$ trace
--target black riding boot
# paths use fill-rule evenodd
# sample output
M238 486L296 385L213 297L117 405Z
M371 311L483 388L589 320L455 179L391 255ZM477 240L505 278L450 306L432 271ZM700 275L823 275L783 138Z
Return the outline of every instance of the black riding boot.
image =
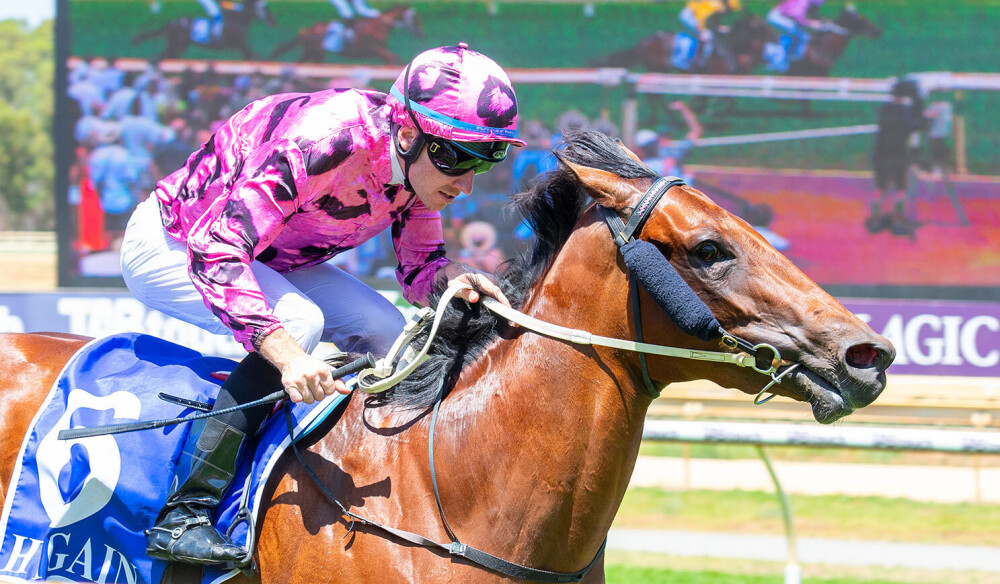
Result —
M157 519L156 525L148 532L146 555L164 560L204 565L212 565L243 560L247 550L235 544L213 526L212 515L225 494L234 475L240 450L245 438L244 433L214 418L194 423L204 425L193 427L177 469L178 487L168 498Z
M213 512L225 495L235 473L240 451L247 435L255 434L271 409L270 404L194 422L176 471L178 485L168 498L147 538L147 555L164 560L202 565L213 565L246 560L246 550L218 531L212 524ZM280 387L280 372L256 353L251 353L236 366L222 387L213 409L217 410L258 399Z

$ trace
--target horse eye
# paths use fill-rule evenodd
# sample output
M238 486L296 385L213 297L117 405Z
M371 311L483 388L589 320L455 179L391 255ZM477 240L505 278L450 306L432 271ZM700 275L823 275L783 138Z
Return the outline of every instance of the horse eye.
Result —
M706 241L697 246L694 251L697 257L701 260L707 263L715 262L721 258L722 254L721 248L715 241Z

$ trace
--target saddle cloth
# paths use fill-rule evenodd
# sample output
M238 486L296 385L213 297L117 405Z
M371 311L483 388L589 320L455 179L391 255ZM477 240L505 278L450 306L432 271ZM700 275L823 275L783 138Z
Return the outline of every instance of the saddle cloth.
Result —
M187 348L147 335L128 333L91 341L69 361L32 422L25 436L0 518L0 579L31 582L43 580L102 583L159 583L167 564L145 556L145 529L151 527L167 495L190 424L182 423L155 429L63 441L56 436L63 429L172 418L199 412L158 398L160 392L202 402L213 402L222 384L210 374L233 369L232 360L204 356ZM228 495L217 510L216 524L224 534L232 526L231 538L246 547L253 535L249 522L236 520L238 512L245 506L255 518L261 502L262 486L275 462L290 443L284 412L267 421L255 447L246 449ZM336 395L315 404L296 404L290 408L296 439L312 430L347 396ZM223 582L237 574L239 570L205 569L203 584Z
M689 71L695 64L695 59L699 45L699 40L694 36L684 31L675 33L673 40L671 63L675 68L684 71Z

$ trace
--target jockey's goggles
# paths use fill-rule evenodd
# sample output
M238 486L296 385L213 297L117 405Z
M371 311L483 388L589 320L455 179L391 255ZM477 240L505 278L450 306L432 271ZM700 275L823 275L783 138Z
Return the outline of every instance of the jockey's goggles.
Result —
M435 167L444 174L451 176L458 176L474 170L475 174L482 174L488 171L497 163L506 159L509 143L500 141L488 142L458 142L425 134L428 157Z

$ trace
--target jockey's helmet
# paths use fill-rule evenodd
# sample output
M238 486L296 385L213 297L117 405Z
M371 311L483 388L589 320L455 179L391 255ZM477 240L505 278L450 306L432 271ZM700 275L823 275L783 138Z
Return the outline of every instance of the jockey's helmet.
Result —
M481 143L494 142L503 147L503 155L492 156L495 162L503 159L508 144L524 146L525 142L517 137L518 120L517 101L510 79L504 70L490 58L469 48L465 42L454 46L441 47L425 51L416 56L393 83L386 101L392 109L394 123L405 126L415 126L423 133L459 143Z

